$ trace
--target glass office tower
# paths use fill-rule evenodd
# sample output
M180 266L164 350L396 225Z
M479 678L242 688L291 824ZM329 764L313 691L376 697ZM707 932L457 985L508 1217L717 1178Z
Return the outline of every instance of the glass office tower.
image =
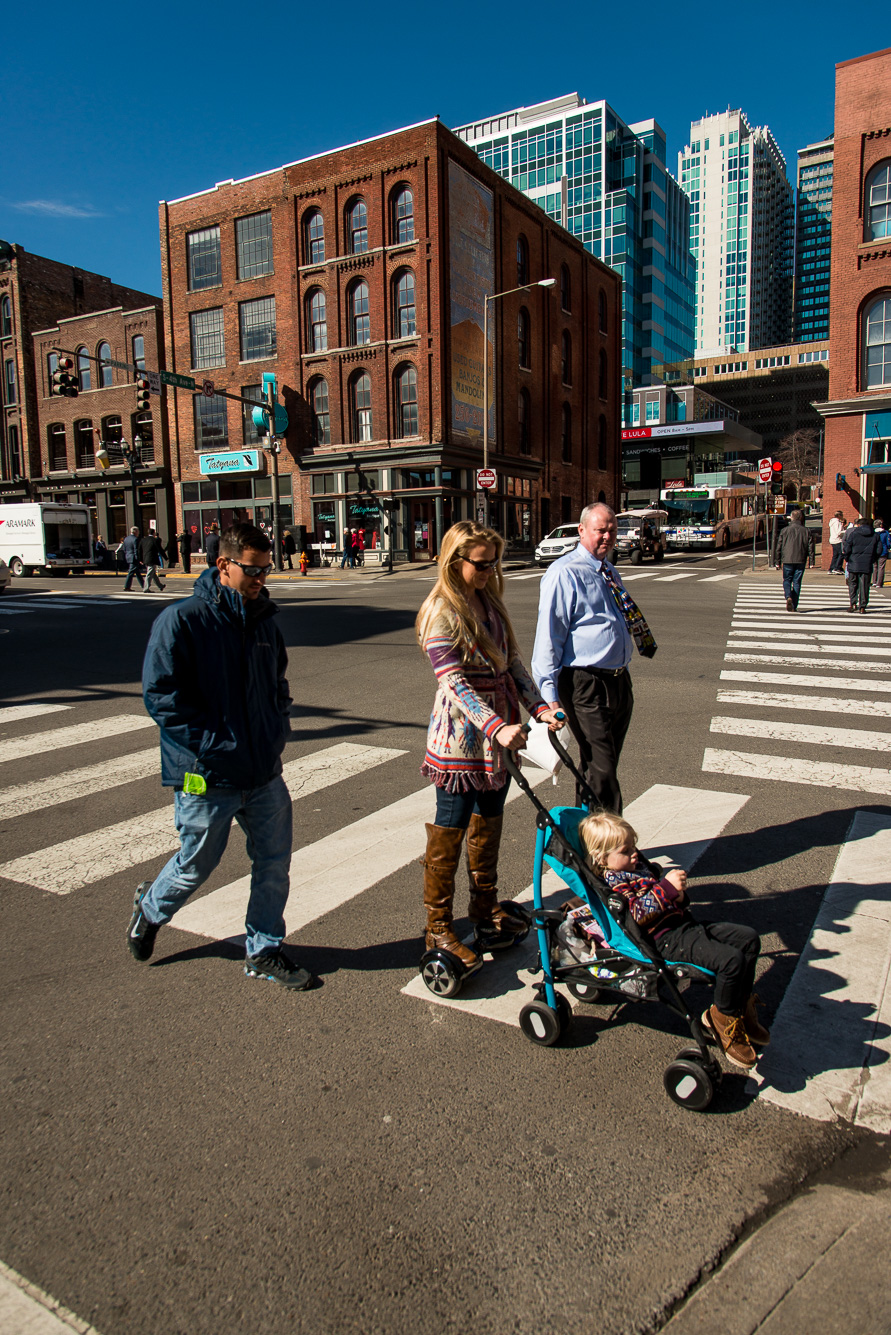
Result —
M832 135L826 140L806 146L798 152L798 199L796 229L794 332L795 341L802 343L827 340L829 334L830 258L834 143Z
M654 119L628 126L605 101L588 103L576 93L548 102L504 112L454 130L490 167L529 196L623 278L623 385L630 404L630 388L677 376L678 365L689 361L693 352L694 264L689 245L690 202L666 167L666 136Z

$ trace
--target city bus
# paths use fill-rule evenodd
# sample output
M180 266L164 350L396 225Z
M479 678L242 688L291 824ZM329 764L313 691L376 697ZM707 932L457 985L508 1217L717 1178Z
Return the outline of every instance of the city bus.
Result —
M663 530L669 549L725 549L734 544L752 540L757 526L757 538L764 537L764 497L758 495L755 482L746 484L714 486L682 483L664 488L660 493L661 503L668 516Z

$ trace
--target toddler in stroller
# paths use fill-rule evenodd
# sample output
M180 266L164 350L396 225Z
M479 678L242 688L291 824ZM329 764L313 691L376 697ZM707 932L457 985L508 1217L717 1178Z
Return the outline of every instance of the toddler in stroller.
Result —
M757 1060L753 1045L766 1046L770 1035L757 1019L754 979L761 941L753 929L729 923L699 923L685 906L687 877L683 869L671 869L660 879L638 868L637 835L628 822L608 811L596 811L579 822L579 837L588 853L594 871L612 891L622 897L635 923L657 944L664 958L689 963L715 973L715 1002L704 1011L701 1022L714 1032L729 1062L748 1071Z

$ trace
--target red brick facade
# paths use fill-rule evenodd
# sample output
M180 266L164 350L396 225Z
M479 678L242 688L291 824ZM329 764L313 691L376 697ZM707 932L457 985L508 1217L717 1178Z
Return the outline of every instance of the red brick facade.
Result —
M839 508L847 517L881 515L887 525L891 518L891 372L874 369L868 384L866 323L877 302L891 295L891 235L876 235L884 229L870 214L870 185L882 164L891 163L891 49L838 64L836 71L835 140L832 216L829 401L819 406L825 419L824 568L829 564L828 519ZM836 476L844 475L843 491L836 491Z
M454 268L450 222L452 163L490 200L491 271L476 282L475 297L519 287L518 245L522 236L528 258L528 283L555 276L556 286L504 297L490 307L497 338L489 395L498 415L489 460L500 479L493 511L512 539L530 541L601 493L612 503L618 499L620 400L620 283L617 276L497 175L439 122L433 121L160 206L167 368L237 396L272 371L290 420L279 461L284 517L340 544L344 527L369 525L369 546L383 544L369 505L356 507L357 469L364 469L376 494L394 503L394 549L433 555L445 526L475 510L473 471L482 464L479 426L466 429L453 420L453 390L463 348L482 348L482 333L471 320L453 326ZM192 394L169 394L170 430L183 484L176 505L191 527L205 527L217 504L222 524L236 517L268 518L268 478L222 483L215 503L200 472ZM232 453L257 444L245 427L241 404L221 399L217 416L203 445ZM275 298L275 350L265 330L254 344L242 327L265 298ZM209 255L212 283L194 290L189 268L190 236L194 254L202 244L219 253ZM265 228L268 212L272 251L240 248L238 226ZM311 309L314 294L324 295L328 345L314 348ZM327 434L313 411L314 387L327 384ZM406 188L412 195L412 226L400 231L397 202ZM473 421L473 395L483 401L478 375L469 375L464 420ZM413 321L398 295L401 277L414 282ZM309 222L321 218L325 257L313 253ZM518 334L521 306L528 320L526 366L521 367ZM239 278L239 266L259 255L262 273ZM568 335L571 368L564 378L564 332ZM486 264L470 245L462 262ZM195 315L215 327L192 330ZM205 340L193 362L193 336ZM364 218L351 212L359 200L366 206ZM520 425L522 395L528 421Z

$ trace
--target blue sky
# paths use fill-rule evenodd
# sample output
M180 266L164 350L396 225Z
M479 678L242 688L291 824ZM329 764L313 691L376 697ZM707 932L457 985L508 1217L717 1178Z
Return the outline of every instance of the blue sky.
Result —
M484 0L468 7L376 6L345 0L334 10L312 5L239 7L227 0L195 11L162 0L158 5L60 13L17 5L4 16L5 69L0 99L4 137L0 173L0 236L28 250L108 275L115 281L160 295L157 203L438 115L449 126L574 91L591 100L605 97L628 123L654 116L667 131L670 165L688 137L691 118L741 106L753 124L768 124L776 135L794 180L796 150L833 129L834 63L891 45L891 23L872 24L870 44L824 0L703 8L651 3L599 6L496 5Z

